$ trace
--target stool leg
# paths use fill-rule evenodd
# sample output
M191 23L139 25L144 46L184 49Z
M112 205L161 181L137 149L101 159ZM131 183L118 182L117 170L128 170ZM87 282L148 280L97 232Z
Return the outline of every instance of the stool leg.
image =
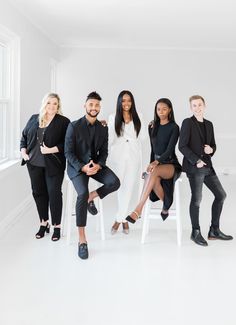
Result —
M62 236L64 237L66 234L67 222L66 213L67 203L66 205L67 197L66 195L66 199L63 195L63 204L62 219L61 226ZM66 193L67 193L69 184L69 181L66 181L66 186L65 184L66 189ZM63 192L64 194L64 191Z
M143 225L142 232L141 243L144 244L145 242L145 238L148 233L149 224L149 220L148 220L150 208L150 204L149 200L148 200L145 205L144 209L143 218Z
M71 235L72 212L73 198L73 187L71 182L69 182L67 192L66 209L67 227L67 245L71 244L70 243Z
M96 217L96 232L99 232L100 228L100 200L98 196L95 200L96 200L96 205L98 209L98 214L94 217Z
M100 223L101 239L104 240L105 240L105 236L104 221L103 206L102 200L100 199L98 199L99 207L99 215Z
M178 246L181 246L182 232L181 218L180 211L180 202L179 185L179 181L177 180L175 189L175 193L176 209L176 220L177 236L177 240Z

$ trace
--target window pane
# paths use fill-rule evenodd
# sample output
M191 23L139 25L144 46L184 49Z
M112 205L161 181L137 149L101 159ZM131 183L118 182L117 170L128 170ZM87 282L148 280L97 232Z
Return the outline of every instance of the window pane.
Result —
M7 121L7 115L6 117L7 111L7 103L1 103L0 101L0 161L3 159L5 159L7 155L6 141L7 131L6 127Z
M8 73L8 64L7 60L8 56L8 52L6 47L0 44L0 98L6 98L7 96L7 91Z

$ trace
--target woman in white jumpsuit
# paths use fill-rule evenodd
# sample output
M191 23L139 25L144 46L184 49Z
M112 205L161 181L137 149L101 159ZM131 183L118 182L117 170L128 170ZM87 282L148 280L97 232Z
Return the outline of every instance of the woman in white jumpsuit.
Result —
M121 185L117 192L118 198L118 209L115 221L111 229L112 234L116 233L121 223L123 227L123 232L126 234L130 233L128 223L125 219L130 208L131 199L134 192L138 195L140 186L142 169L142 154L141 139L145 139L144 132L144 126L141 127L141 122L142 118L138 114L136 110L134 98L130 91L124 90L118 95L116 113L109 116L108 126L109 128L109 162L112 169L120 179Z

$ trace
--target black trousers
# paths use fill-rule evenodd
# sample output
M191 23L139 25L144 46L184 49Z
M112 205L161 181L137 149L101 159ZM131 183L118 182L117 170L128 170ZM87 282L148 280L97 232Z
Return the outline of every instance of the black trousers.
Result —
M61 223L62 209L62 193L61 189L64 176L64 172L58 174L53 176L49 176L47 172L46 168L42 167L33 166L28 161L27 166L31 182L32 192L37 208L40 220L41 222L42 220L47 221L49 218L49 207L50 205L50 210L52 222L52 225L58 225Z
M215 197L212 206L211 215L212 213L211 220L211 225L216 228L220 227L219 226L220 217L222 210L224 201L226 197L226 194L217 176L212 168L206 168L204 167L197 170L196 173L187 175L189 180L192 195L191 197L190 208L189 206L192 227L196 229L200 229L199 220L199 215L200 205L202 198L202 188L204 183L208 187Z
M99 170L97 174L91 176L87 176L86 174L82 172L77 176L72 179L73 184L77 193L76 210L76 223L77 227L85 227L87 220L87 209L89 193L88 188L88 183L90 177L103 184L100 188L97 189L98 196L102 199L107 195L117 190L120 186L120 182L118 178L111 169L106 166Z

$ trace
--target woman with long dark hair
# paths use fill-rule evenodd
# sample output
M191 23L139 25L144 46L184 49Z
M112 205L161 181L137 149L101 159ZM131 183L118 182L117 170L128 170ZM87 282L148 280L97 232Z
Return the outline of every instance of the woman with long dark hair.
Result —
M109 128L109 149L110 147L109 160L112 168L120 180L121 185L118 191L118 209L116 219L111 229L112 234L116 233L121 223L123 227L123 232L126 234L130 233L128 223L125 219L130 208L129 206L133 195L135 191L138 193L139 187L138 180L142 170L142 161L141 138L145 137L143 133L144 128L141 124L142 117L137 113L134 98L131 92L127 90L122 90L117 99L116 114L110 115L108 124Z
M173 109L171 101L166 98L161 98L156 102L154 113L154 120L149 125L149 133L151 145L151 160L146 172L144 188L139 202L135 209L126 219L129 222L134 223L141 215L143 207L148 197L153 201L159 200L163 201L163 208L161 214L164 221L168 216L168 211L173 201L174 182L180 174L181 168L175 153L175 148L179 135L179 128L175 121Z

